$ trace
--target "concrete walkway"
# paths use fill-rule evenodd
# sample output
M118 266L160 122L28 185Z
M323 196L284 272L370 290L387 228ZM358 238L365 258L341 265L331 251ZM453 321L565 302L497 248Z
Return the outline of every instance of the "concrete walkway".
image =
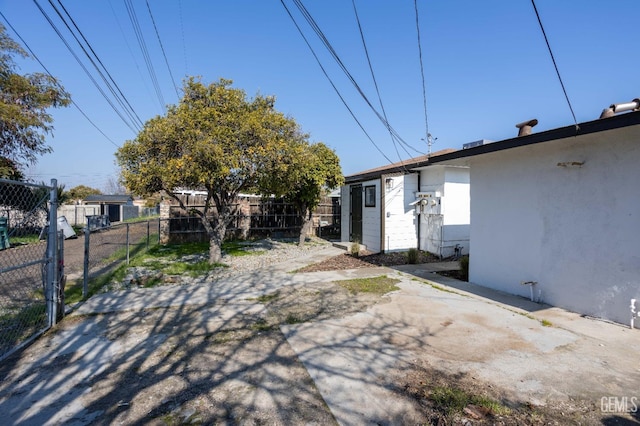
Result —
M437 275L433 272L453 265L406 265L395 268L374 267L355 270L293 274L289 271L343 252L336 248L325 248L309 257L297 259L207 285L159 287L96 295L81 306L72 316L132 311L173 306L215 307L216 322L233 317L237 312L258 313L262 305L245 301L270 293L284 286L299 286L359 277L370 277L385 274L400 280L400 290L384 296L384 301L363 312L343 318L281 326L281 331L305 367L338 423L344 425L381 424L413 424L421 419L414 401L402 396L395 388L405 372L417 366L427 366L451 373L460 373L491 383L504 390L506 399L543 405L584 398L598 405L603 397L640 397L640 366L635 360L640 352L640 331L585 317ZM0 416L15 424L20 407L30 412L31 424L54 424L73 417L75 424L88 424L96 420L96 413L86 412L77 402L77 393L82 391L81 383L97 371L91 360L104 366L115 354L111 352L127 349L107 345L104 337L90 335L88 330L86 339L66 348L66 352L84 351L83 365L74 365L75 377L59 377L60 391L69 393L68 399L59 396L55 407L44 396L38 397L37 385L27 399L22 393L11 393L10 388L19 385L5 382L0 389ZM28 354L29 348L24 353L34 362L22 368L38 369L38 358ZM169 339L167 335L157 335L157 339Z

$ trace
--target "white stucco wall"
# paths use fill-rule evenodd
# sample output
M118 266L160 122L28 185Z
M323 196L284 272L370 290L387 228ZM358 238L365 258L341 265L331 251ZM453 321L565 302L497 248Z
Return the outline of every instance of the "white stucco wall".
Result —
M415 200L415 194L418 190L418 174L410 174L408 175L392 177L393 181L393 187L389 189L384 188L385 194L385 204L384 209L385 213L384 222L385 238L384 236L383 247L384 251L405 251L409 249L418 247L417 234L417 222L418 218L415 212L415 208L409 204Z
M535 295L544 302L584 314L624 323L629 323L630 298L640 299L640 253L637 246L640 233L640 201L638 186L640 172L640 125L487 154L470 158L471 172L471 235L470 282L527 297L531 296L529 287L521 285L521 281L536 281ZM583 163L582 167L575 165L562 166L558 163Z
M439 192L441 196L439 206L425 207L424 212L420 217L420 249L425 250L443 257L454 256L456 244L462 248L462 254L467 254L469 250L470 196L469 184L470 180L468 168L435 165L421 171L420 192Z

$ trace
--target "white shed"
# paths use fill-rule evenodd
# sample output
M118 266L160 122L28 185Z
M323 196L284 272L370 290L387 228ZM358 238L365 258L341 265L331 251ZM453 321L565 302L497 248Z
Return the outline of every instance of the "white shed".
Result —
M640 236L640 111L611 117L511 139L456 152L433 159L434 163L470 167L471 187L470 282L554 305L582 314L629 324L631 299L640 299L640 252L637 247Z

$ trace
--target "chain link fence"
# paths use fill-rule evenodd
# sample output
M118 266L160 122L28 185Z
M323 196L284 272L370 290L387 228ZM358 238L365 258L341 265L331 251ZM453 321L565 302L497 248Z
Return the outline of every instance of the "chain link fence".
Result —
M159 221L158 218L140 222L110 224L106 220L104 227L98 229L87 226L78 234L78 239L73 241L69 240L65 241L65 270L68 275L67 294L70 298L71 303L84 299L100 289L92 288L92 281L108 274L124 262L128 263L130 258L141 251L146 250L152 245L157 244L159 237Z
M34 339L55 324L64 314L63 294L64 282L63 268L62 237L58 232L56 212L57 204L57 184L54 179L49 186L0 179L0 360L5 358Z

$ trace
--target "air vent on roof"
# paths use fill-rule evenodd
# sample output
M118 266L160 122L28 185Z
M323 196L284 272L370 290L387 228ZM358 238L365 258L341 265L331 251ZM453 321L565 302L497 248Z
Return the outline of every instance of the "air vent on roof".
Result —
M536 119L532 119L530 120L516 124L516 126L519 130L518 135L518 137L523 136L530 135L531 133L532 127L533 127L538 124L538 120Z
M472 148L483 145L493 142L494 141L483 139L480 140L471 142L463 144L463 149L467 149Z
M628 111L636 111L640 110L640 99L637 98L630 102L615 104L610 105L609 108L604 109L601 114L599 118L607 118L612 116L618 113Z

